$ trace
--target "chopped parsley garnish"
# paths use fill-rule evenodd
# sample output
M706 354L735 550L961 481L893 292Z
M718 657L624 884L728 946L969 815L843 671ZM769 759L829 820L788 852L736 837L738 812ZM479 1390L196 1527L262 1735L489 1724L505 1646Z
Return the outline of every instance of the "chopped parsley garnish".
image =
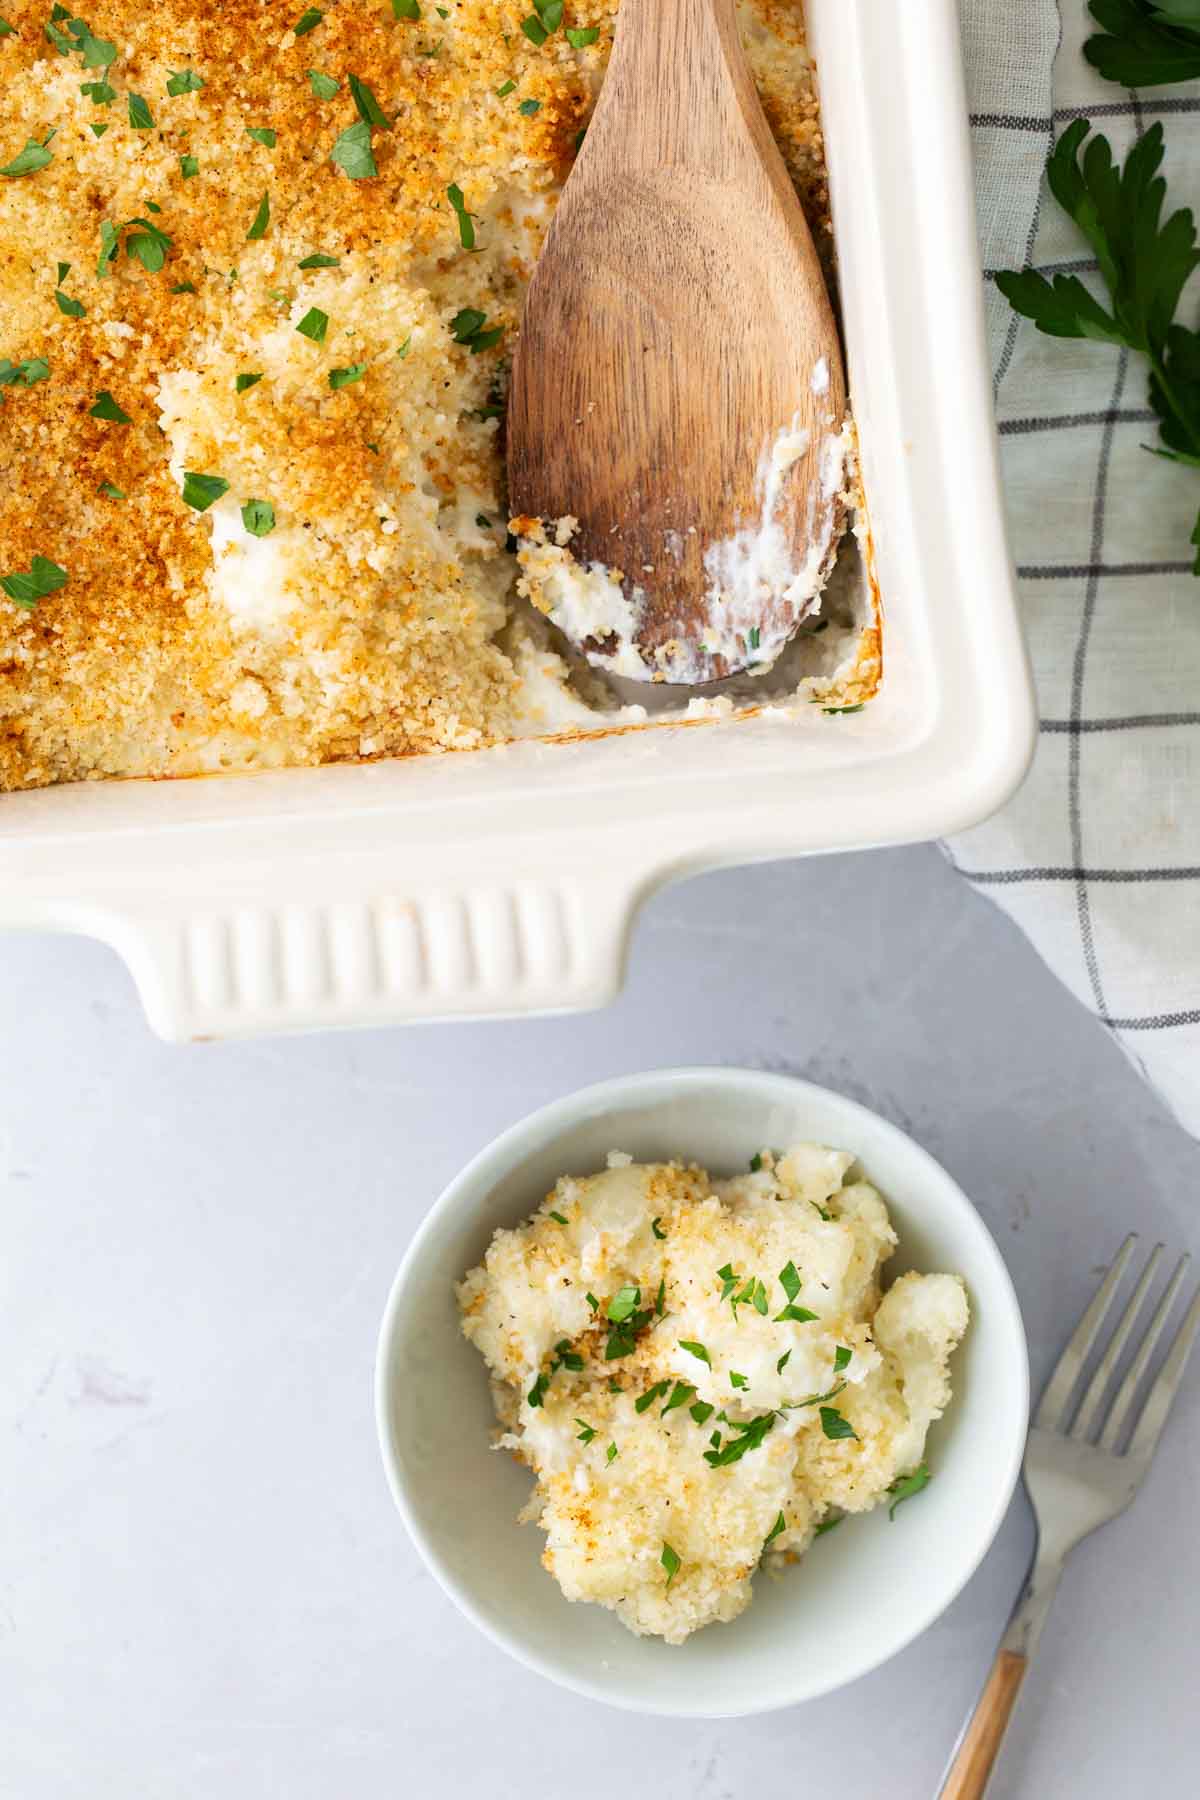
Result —
M54 158L45 145L30 137L21 151L8 163L0 168L0 175L14 178L35 173L48 166Z
M247 135L257 142L271 148L275 147L277 140L277 133L273 128L252 126L246 128Z
M457 184L450 184L446 190L447 199L457 218L461 246L467 250L473 250L477 244L473 216L466 208L464 196Z
M251 372L239 372L235 379L235 391L239 394L244 392L251 388L263 379L263 372Z
M166 93L173 97L201 90L206 82L191 69L171 72L166 84Z
M521 102L518 108L519 113L527 117L533 117L541 108L541 101L535 98L531 98Z
M417 21L422 18L419 0L392 0L392 10L395 18Z
M459 311L450 322L450 328L455 342L469 347L474 354L493 347L500 342L504 334L504 327L485 328L487 315L474 308L464 308Z
M598 40L600 30L596 27L589 27L585 28L566 28L565 35L568 42L573 48L582 48L590 46Z
M671 1388L670 1380L664 1380L656 1383L640 1395L635 1402L635 1412L642 1414Z
M80 89L81 93L90 97L94 106L109 106L116 98L116 91L106 80L83 82Z
M609 1361L632 1354L636 1347L636 1338L653 1316L652 1308L647 1308L622 1314L621 1319L613 1320L612 1308L616 1306L623 1309L629 1294L639 1295L639 1289L625 1286L610 1304L608 1311L610 1322L604 1360Z
M67 262L60 261L57 263L56 282L57 285L61 286L70 271L72 265Z
M514 80L510 79L504 82L495 92L497 97L502 98L506 97L515 90L517 84Z
M345 381L334 382L334 375L348 375L350 379L358 379L358 375L353 375L348 371L330 371L330 385L340 386L345 385ZM560 1225L567 1226L568 1220L561 1214L553 1210L548 1213L548 1217ZM360 373L365 369L365 365L353 365Z
M589 1291L585 1293L585 1299L592 1313L595 1314L599 1309L599 1300Z
M367 122L360 119L340 133L330 153L330 159L342 169L350 179L364 179L374 177L378 174L372 151L371 128Z
M318 70L311 69L307 72L311 90L315 97L325 100L333 98L340 90L340 83L334 78Z
M823 1521L817 1525L814 1531L814 1538L827 1533L841 1524L847 1515L843 1513L839 1513L831 1518Z
M411 331L404 341L398 348L396 352L397 359L400 360L407 358L411 347L412 339Z
M839 714L852 714L859 713L864 710L864 702L852 705L828 707L822 709L824 713L831 716Z
M687 1340L679 1340L679 1347L707 1365L711 1367L709 1354L705 1346L699 1342Z
M654 1310L658 1317L663 1317L665 1312L665 1275L660 1280L659 1286L657 1291Z
M493 523L489 516L481 512L475 516L475 523L478 528L485 530L491 530Z
M763 1550L779 1535L786 1529L786 1521L784 1513L780 1511L773 1525L764 1542Z
M699 1426L705 1424L714 1411L713 1404L702 1401L698 1401L689 1407L690 1415Z
M0 358L0 391L5 387L19 385L29 388L48 378L50 374L50 367L46 359L39 357L23 360L15 365L6 358Z
M131 418L115 400L110 391L102 389L98 394L95 402L89 410L91 417L121 424L131 423Z
M350 90L361 119L370 127L374 126L387 130L391 130L391 124L369 85L352 73L347 76Z
M527 1395L528 1404L534 1409L542 1407L545 1394L549 1384L549 1375L540 1372Z
M246 235L248 241L255 241L261 239L265 234L270 220L270 208L269 193L265 192L262 196L254 218Z
M275 527L276 521L274 509L270 502L251 498L241 509L241 517L244 528L254 537L262 538L268 535Z
M180 171L183 179L188 179L197 175L199 171L199 159L193 154L185 154L180 156Z
M108 122L90 122L89 128L97 138L102 137L109 127Z
M173 294L196 294L198 291L195 284L190 281L184 281L172 285L169 291Z
M322 253L313 253L300 261L297 266L302 270L309 270L340 266L340 258Z
M778 1277L788 1302L794 1302L802 1286L801 1280L793 1262L790 1260L780 1272Z
M754 1156L750 1159L749 1168L750 1172L756 1173L762 1171L765 1165L762 1154L756 1152Z
M154 121L147 101L142 97L131 92L128 97L128 116L130 127L141 130L154 128Z
M33 555L29 572L16 571L0 577L0 587L19 608L30 610L42 599L64 587L69 579L67 571L49 559L39 555Z
M640 1302L640 1287L632 1284L624 1284L610 1301L606 1309L606 1317L613 1323L621 1323L628 1319L636 1310Z
M295 37L301 37L307 35L320 24L324 16L323 11L315 8L309 8L304 11L292 29Z
M760 647L761 637L760 627L755 626L750 628L747 637L748 647L752 650L756 650Z
M667 1234L660 1229L660 1216L653 1218L651 1225L652 1232L654 1237L659 1240L665 1240Z
M119 488L109 481L105 480L98 485L97 492L111 498L124 500L127 496L125 491Z
M778 1360L776 1365L777 1373L781 1373L789 1360L792 1353L789 1348Z
M667 1573L667 1581L666 1586L668 1591L681 1566L681 1558L668 1542L663 1542L660 1561Z
M618 1457L618 1448L615 1442L610 1442L606 1451L606 1461L609 1465Z
M314 307L309 309L295 327L298 332L315 343L322 344L325 340L329 322L328 314L318 308Z
M747 1377L743 1374L732 1369L729 1373L730 1385L736 1389L744 1389L749 1385Z
M560 1366L576 1372L581 1371L584 1367L584 1358L573 1350L569 1339L559 1340L555 1347L557 1359L551 1366L551 1373Z
M199 512L204 512L228 491L229 484L223 477L185 470L182 497L185 503Z
M777 1415L774 1410L756 1416L745 1425L736 1427L740 1435L731 1438L721 1446L704 1452L705 1460L713 1467L728 1466L740 1460L750 1450L760 1447L776 1422Z
M835 1441L849 1439L857 1439L857 1434L848 1420L835 1407L824 1405L820 1407L821 1426L825 1437Z
M534 45L539 47L545 43L550 35L536 14L531 14L522 21L520 29L524 34Z
M834 1367L834 1373L839 1374L847 1367L852 1359L853 1352L848 1346L838 1345L835 1350Z
M681 1381L677 1381L662 1411L662 1416L679 1407L688 1403L691 1397L696 1392L694 1385Z
M894 1496L889 1509L889 1520L894 1519L896 1508L906 1500L921 1492L931 1481L931 1473L926 1463L922 1462L917 1468L908 1475L898 1479L888 1486L887 1492Z
M790 1321L795 1322L811 1322L819 1316L809 1309L789 1302L775 1318L776 1322Z
M155 273L163 267L168 249L172 246L173 239L150 221L140 217L128 221L125 245L127 256L139 261L148 273ZM134 226L143 228L135 231Z
M588 1445L597 1435L596 1430L580 1418L576 1417L574 1422L581 1428L577 1434L577 1440Z
M823 1392L810 1395L798 1401L784 1403L783 1410L800 1410L831 1400L843 1391L847 1384L844 1380Z
M86 316L86 309L82 303L66 294L59 289L55 291L55 299L60 311L69 317L78 318Z
M7 20L0 18L0 38L10 35L18 35L15 27L10 24Z

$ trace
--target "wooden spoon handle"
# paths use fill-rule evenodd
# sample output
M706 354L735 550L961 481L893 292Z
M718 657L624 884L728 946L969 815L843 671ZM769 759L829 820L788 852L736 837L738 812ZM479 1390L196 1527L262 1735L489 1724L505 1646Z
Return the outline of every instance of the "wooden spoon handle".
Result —
M1000 1649L989 1678L961 1741L940 1793L939 1800L982 1800L994 1766L1028 1666L1028 1659L1015 1651Z

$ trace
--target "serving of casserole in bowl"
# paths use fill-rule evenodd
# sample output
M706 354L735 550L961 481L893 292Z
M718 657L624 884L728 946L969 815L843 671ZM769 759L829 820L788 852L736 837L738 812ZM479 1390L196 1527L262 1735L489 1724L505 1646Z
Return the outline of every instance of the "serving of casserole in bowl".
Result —
M10 475L0 500L0 922L91 931L122 951L157 1029L173 1037L595 1005L615 992L635 903L657 882L713 864L919 838L973 822L1008 797L1031 753L1033 711L1001 522L984 351L956 17L951 0L880 10L865 0L746 0L743 31L770 118L837 286L854 414L846 480L856 528L822 604L774 669L752 670L721 693L648 704L574 664L534 606L507 541L501 431L507 362L529 273L600 82L616 8L588 0L567 9L359 2L299 14L251 1L207 15L113 3L102 13L17 7L0 43L15 141L2 144L7 257L0 274L0 442Z

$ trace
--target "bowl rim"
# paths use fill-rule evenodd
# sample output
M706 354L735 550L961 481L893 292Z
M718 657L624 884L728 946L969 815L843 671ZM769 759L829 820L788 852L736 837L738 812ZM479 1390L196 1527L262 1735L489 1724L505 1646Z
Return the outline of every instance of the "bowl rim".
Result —
M700 1064L642 1070L575 1089L523 1116L483 1146L447 1184L421 1220L402 1257L390 1287L377 1340L373 1386L376 1429L388 1487L410 1537L431 1575L461 1613L492 1643L526 1669L583 1698L625 1711L649 1716L713 1719L756 1716L824 1697L864 1677L908 1648L956 1601L993 1544L1013 1496L1022 1466L1029 1422L1030 1382L1027 1335L1012 1278L988 1225L961 1186L936 1158L897 1124L836 1089L796 1076L735 1065ZM899 1141L932 1173L980 1236L980 1249L991 1265L994 1301L1004 1310L1016 1353L1014 1375L1021 1399L1013 1417L1022 1420L976 1546L951 1591L941 1594L883 1649L868 1653L854 1669L792 1695L727 1709L663 1703L633 1695L616 1695L597 1683L575 1676L526 1647L482 1616L466 1587L446 1568L412 1508L393 1453L389 1403L389 1367L403 1297L426 1244L441 1222L481 1180L494 1180L512 1168L524 1150L548 1131L636 1096L645 1099L655 1084L676 1090L716 1079L786 1098L802 1095L830 1101Z

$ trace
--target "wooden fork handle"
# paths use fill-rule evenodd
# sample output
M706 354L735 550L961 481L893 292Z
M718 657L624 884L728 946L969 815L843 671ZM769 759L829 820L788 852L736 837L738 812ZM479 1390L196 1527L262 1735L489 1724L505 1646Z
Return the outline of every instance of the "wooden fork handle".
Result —
M998 1653L990 1675L974 1712L969 1721L940 1793L939 1800L982 1800L1028 1666L1028 1658L1003 1647Z

